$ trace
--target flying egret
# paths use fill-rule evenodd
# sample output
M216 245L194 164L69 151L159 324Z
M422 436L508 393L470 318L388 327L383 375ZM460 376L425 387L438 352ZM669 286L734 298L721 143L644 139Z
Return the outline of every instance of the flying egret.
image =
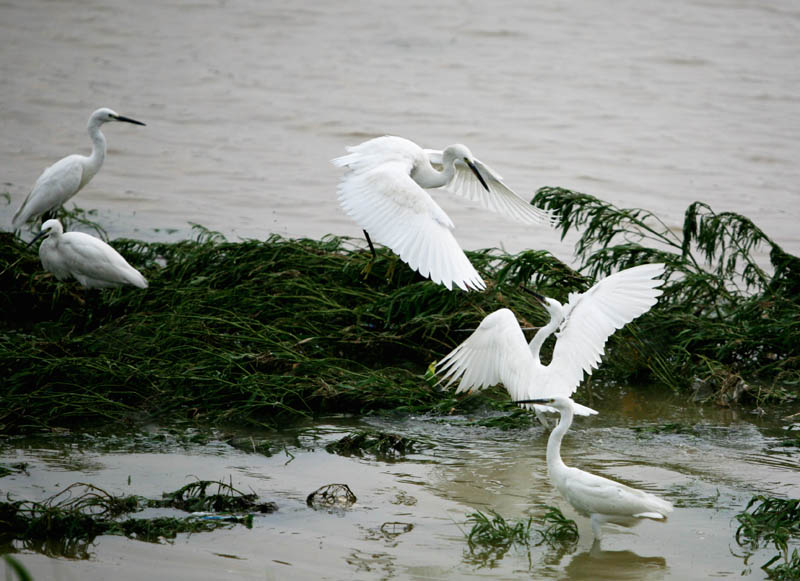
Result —
M381 136L347 148L348 154L332 160L333 165L347 169L338 187L339 201L344 211L361 226L373 251L370 234L380 243L390 248L414 270L449 289L455 285L464 290L485 289L485 283L469 261L451 232L455 224L424 189L441 187L479 203L488 209L527 224L553 224L554 218L551 213L531 205L507 187L499 175L472 155L466 145L449 145L444 151L426 150L406 139L394 136Z
M558 424L549 436L546 453L548 472L551 481L563 497L580 513L590 517L593 533L598 542L602 536L601 527L606 523L612 523L624 526L633 527L645 518L664 521L673 508L671 503L654 495L579 469L565 465L560 454L561 443L573 420L573 401L567 397L555 396L555 397L520 400L514 402L524 405L543 405L557 409L561 416Z
M88 132L92 142L92 153L88 156L77 154L70 155L49 166L40 176L14 216L12 222L13 231L19 229L31 218L59 208L84 187L100 169L106 156L106 140L99 127L106 122L117 121L141 125L146 125L139 121L119 115L109 108L100 108L93 112L88 121Z
M117 287L128 284L144 289L149 285L140 272L135 269L115 250L102 240L81 232L64 232L60 220L50 219L43 224L41 232L30 242L29 246L42 237L46 237L40 246L39 253L42 264L46 270L52 273L61 281L73 276L86 288L100 288Z
M570 293L567 304L562 306L559 301L533 293L550 314L549 324L540 328L528 345L514 313L505 307L486 316L475 331L437 364L437 371L448 386L459 380L458 393L474 389L479 390L502 382L513 401L553 396L572 396L586 372L589 376L600 363L606 341L618 329L649 310L663 292L657 288L662 282L658 277L664 273L664 264L654 263L641 265L617 272L601 280L584 293ZM557 338L550 364L545 365L540 362L540 350L546 339L557 330ZM575 402L575 414L588 415L596 412ZM533 406L539 417L544 408Z

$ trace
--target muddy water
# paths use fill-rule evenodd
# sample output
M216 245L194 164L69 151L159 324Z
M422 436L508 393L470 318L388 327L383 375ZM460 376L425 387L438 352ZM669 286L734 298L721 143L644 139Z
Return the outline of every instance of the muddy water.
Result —
M600 403L601 415L579 421L566 437L563 453L566 462L634 485L666 497L677 506L666 524L647 521L632 530L609 527L600 547L594 547L588 520L574 514L548 482L544 458L547 434L541 427L505 431L465 425L470 418L335 419L268 435L276 453L270 457L239 451L225 443L231 431L197 439L160 428L132 437L87 436L8 441L2 448L0 462L28 461L28 473L3 477L0 487L14 498L44 499L75 482L89 482L115 493L158 497L197 478L229 480L238 488L279 504L275 514L257 516L251 531L241 526L205 534L181 535L172 543L152 544L105 535L86 548L87 559L52 558L25 551L18 556L37 579L276 579L575 579L652 579L763 578L759 567L775 552L760 551L746 564L734 540L735 516L755 493L797 498L800 493L799 450L779 446L788 422L762 419L734 411L691 407L651 395L619 394ZM469 512L493 510L510 519L543 515L541 504L557 505L580 525L580 540L575 547L520 546L492 560L470 552L463 533ZM397 463L328 454L323 445L364 426L416 438L420 450ZM351 509L331 511L308 508L305 497L323 484L347 482L359 499Z
M84 126L91 110L104 105L148 123L146 128L115 124L106 128L110 151L104 168L74 201L82 207L99 209L98 219L112 235L157 238L185 235L191 221L233 237L361 235L361 231L336 205L337 170L328 163L349 145L386 132L405 136L433 149L463 141L526 198L543 185L570 187L627 207L651 208L671 227L680 228L687 204L702 199L717 210L742 212L791 252L800 253L798 188L800 143L800 10L795 0L625 0L613 3L510 0L490 3L424 0L290 4L252 0L58 0L6 0L0 3L0 192L10 193L9 206L0 199L0 228L9 228L11 216L43 168L64 155L90 149ZM567 260L572 249L551 232L518 226L442 195L437 198L454 219L458 240L466 247L544 248Z

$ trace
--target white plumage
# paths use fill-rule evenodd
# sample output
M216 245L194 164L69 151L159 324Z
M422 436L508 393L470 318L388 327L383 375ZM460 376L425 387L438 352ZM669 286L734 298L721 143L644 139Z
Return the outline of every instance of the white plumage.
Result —
M554 408L562 415L558 424L551 433L548 440L546 456L549 477L562 496L580 513L590 517L595 538L599 541L602 536L601 526L607 522L625 526L634 526L646 518L657 520L666 520L666 515L673 511L673 504L654 495L579 469L565 465L560 454L561 441L572 423L574 402L569 398L559 396L551 398L524 400L520 403L544 405Z
M467 147L459 144L449 146L443 151L425 150L407 139L393 136L383 136L347 148L348 154L332 160L333 165L348 168L337 189L341 207L376 241L390 248L422 275L450 289L455 285L464 290L485 288L485 283L469 261L452 234L453 222L424 189L443 187L491 210L527 224L553 224L553 218L550 213L530 205L507 187L499 175L474 157Z
M100 129L101 124L112 121L118 121L141 125L145 125L144 123L122 116L107 108L100 108L93 112L89 119L88 130L92 143L92 153L88 156L74 154L61 159L44 170L14 216L12 222L12 227L15 231L21 227L30 219L60 207L81 190L101 168L106 154L106 140Z
M585 373L590 375L600 363L606 341L618 329L649 310L663 292L657 288L662 282L659 278L664 272L664 264L645 264L621 271L604 278L584 293L571 293L565 306L556 300L536 295L551 315L549 323L540 329L528 344L514 314L505 307L487 315L472 335L437 363L437 371L448 386L459 380L458 393L474 389L478 390L500 383L504 384L513 401L554 396L570 397L577 388ZM547 366L541 363L539 353L544 341L556 330L557 338L551 362ZM594 411L575 403L575 413L586 416Z
M88 288L98 288L117 287L127 284L146 289L148 283L141 273L135 269L115 250L111 246L99 239L81 232L64 232L61 223L55 219L50 219L43 224L41 233L30 243L32 244L41 237L46 236L39 249L40 258L44 268L55 275L60 280L65 280L71 276L78 280L81 285Z

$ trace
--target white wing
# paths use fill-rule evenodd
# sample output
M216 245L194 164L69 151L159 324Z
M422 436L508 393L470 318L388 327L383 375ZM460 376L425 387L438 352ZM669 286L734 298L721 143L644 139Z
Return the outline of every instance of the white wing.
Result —
M60 160L46 169L37 180L29 194L13 217L12 228L16 231L32 217L61 206L80 190L83 172L82 156L76 155L70 155Z
M451 289L454 284L464 290L485 288L485 283L469 261L451 232L453 225L451 220L426 192L412 180L409 174L411 167L410 160L400 160L383 163L371 169L351 170L344 175L338 187L339 200L342 207L375 241L389 247L414 269L424 276Z
M557 377L555 384L551 381L552 377L540 363L534 359L514 313L505 307L486 316L476 330L463 342L441 360L437 365L437 372L447 387L458 381L457 393L473 390L479 390L502 383L513 401L542 398L561 394ZM596 411L573 401L573 410L576 415L594 415ZM519 404L524 408L542 411L557 412L552 407L530 404Z
M548 368L549 372L561 377L564 382L572 386L572 394L583 378L583 373L591 374L600 363L606 341L615 331L646 312L655 304L662 291L657 288L663 281L658 278L664 271L664 264L657 263L641 265L618 272L603 279L583 294L572 293L565 308L565 318L557 335L552 361Z
M502 382L513 400L526 399L530 398L525 388L534 373L533 367L534 361L521 328L514 314L508 309L502 308L485 317L477 329L462 343L442 359L437 365L437 371L448 386L459 380L460 383L456 393L472 390L480 390Z
M478 159L474 159L474 163L489 187L489 191L486 190L468 166L461 160L456 160L454 178L444 187L449 191L462 196L478 204L491 211L508 217L525 224L547 224L553 226L556 220L551 212L536 207L527 202L507 186L500 175ZM425 151L434 167L441 169L443 152L439 150L432 150L426 149Z
M147 288L147 280L135 269L115 250L109 245L97 238L81 232L69 232L62 235L59 245L59 251L64 260L64 264L81 284L92 287L110 287L129 284L142 288Z
M662 518L674 509L671 503L654 495L596 475L574 468L569 468L569 472L559 489L562 494L579 512L591 514L596 513L607 515L632 516L655 518Z

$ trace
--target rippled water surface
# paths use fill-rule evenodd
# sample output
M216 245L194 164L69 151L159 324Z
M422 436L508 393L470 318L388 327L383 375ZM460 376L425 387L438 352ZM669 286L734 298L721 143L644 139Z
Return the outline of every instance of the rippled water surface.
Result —
M546 431L540 427L502 431L468 424L476 417L409 417L402 419L336 419L283 432L250 435L269 438L275 453L272 457L240 451L225 443L235 431L220 431L208 437L188 438L160 428L133 436L68 436L12 440L0 449L0 462L28 462L27 474L19 473L0 479L1 488L13 498L43 499L75 482L89 482L118 495L137 494L155 499L196 479L221 479L279 505L277 513L256 516L252 530L241 527L178 537L173 544L153 544L104 535L85 549L89 559L72 560L25 552L18 556L37 579L140 579L154 576L167 579L421 579L488 578L651 579L764 578L759 566L776 552L769 549L754 554L747 565L734 537L737 524L734 519L755 493L797 498L800 493L797 448L782 446L786 423L729 410L690 407L652 395L625 394L599 403L600 416L579 420L565 439L563 455L566 462L662 495L677 506L667 523L646 521L632 530L609 527L601 545L593 547L590 522L572 511L548 481L545 462ZM463 533L470 529L466 516L475 510L496 511L507 519L542 518L542 504L556 505L579 524L580 540L576 546L519 546L492 560L470 550ZM413 437L419 451L393 463L370 457L345 457L326 452L324 445L364 427ZM351 509L332 511L316 510L306 505L307 494L328 483L347 483L359 499Z
M490 3L455 1L280 3L251 0L140 1L104 0L7 0L0 5L0 87L0 178L12 201L0 210L0 228L5 226L43 168L65 154L90 150L84 127L91 111L103 105L149 123L146 128L117 124L105 127L110 149L105 167L74 201L84 208L98 208L100 220L111 234L163 239L171 227L184 234L192 221L234 237L362 235L338 207L334 194L339 172L328 163L348 145L385 133L402 135L432 149L463 141L525 198L544 185L574 188L621 205L652 209L671 226L680 227L685 206L696 199L747 215L790 252L800 252L798 194L800 114L800 6L793 0L620 1L612 3L508 0ZM550 232L517 226L441 195L437 197L455 221L457 237L465 247L545 248L568 260L572 247Z

